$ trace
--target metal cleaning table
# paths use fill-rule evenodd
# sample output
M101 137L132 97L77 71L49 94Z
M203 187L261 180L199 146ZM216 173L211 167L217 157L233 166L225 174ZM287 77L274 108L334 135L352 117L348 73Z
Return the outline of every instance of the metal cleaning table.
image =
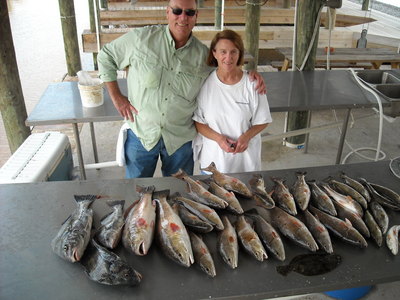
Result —
M105 286L89 280L79 263L72 264L63 260L51 251L50 243L64 221L75 208L73 194L85 194L92 193L106 195L114 199L126 199L126 208L138 197L135 191L135 185L155 185L156 190L170 189L171 193L184 192L185 182L172 177L158 178L57 182L0 185L0 299L24 299L140 299L147 300L169 299L180 300L221 298L228 299L263 299L284 296L319 292L391 282L400 280L400 256L393 256L385 245L380 248L369 238L367 248L361 249L346 243L332 236L334 252L342 256L342 263L331 272L316 276L304 276L293 272L284 277L276 272L276 266L286 264L297 254L311 253L282 236L286 253L286 262L280 262L271 255L265 262L259 262L240 249L238 267L233 271L223 262L216 249L216 234L212 232L203 236L214 258L217 274L216 278L210 278L195 266L185 268L169 260L154 243L147 256L139 257L129 253L120 245L116 252L122 256L137 270L144 276L139 286L134 287L114 286ZM269 171L261 171L269 191L272 187L270 176L282 177L287 179L286 183L290 186L295 180L295 171L307 171L307 179L321 180L329 176L337 177L341 171L354 178L364 177L369 181L387 186L399 193L400 189L399 180L389 170L388 161ZM106 199L98 199L93 203L95 225L98 229L99 219L111 210L105 203ZM389 211L391 225L400 224L400 212ZM245 182L251 178L252 173L233 174ZM249 209L254 203L250 200L241 200L242 205ZM207 176L193 176L198 180Z
M335 109L347 109L348 111L343 123L342 134L339 145L338 156L340 158L347 126L350 110L354 108L362 108L378 106L375 100L357 85L356 81L348 71L340 70L322 71L284 72L265 72L261 73L265 79L269 103L271 112ZM93 122L101 122L123 120L116 110L106 90L104 94L104 105L94 108L82 108L77 82L63 82L50 84L34 109L26 120L26 125L31 126L50 125L72 123L77 146L78 160L82 180L86 178L77 123L89 123L95 159L98 162ZM118 82L123 93L127 96L127 88L126 79L120 79ZM383 105L389 105L388 101L383 101Z

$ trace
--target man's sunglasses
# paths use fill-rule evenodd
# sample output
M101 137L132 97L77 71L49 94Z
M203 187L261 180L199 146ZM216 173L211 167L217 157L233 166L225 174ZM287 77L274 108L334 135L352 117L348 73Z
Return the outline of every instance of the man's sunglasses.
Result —
M191 17L195 15L197 11L198 10L192 9L186 9L184 10L180 8L174 8L170 7L172 11L173 14L176 15L181 15L183 11L184 11L187 16Z

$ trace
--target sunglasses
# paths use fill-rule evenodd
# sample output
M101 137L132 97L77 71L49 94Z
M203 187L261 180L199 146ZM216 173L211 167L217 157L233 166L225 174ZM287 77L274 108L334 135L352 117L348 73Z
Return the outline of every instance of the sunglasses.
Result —
M173 14L176 15L181 15L184 11L186 15L190 17L194 16L196 14L197 10L193 9L186 9L184 10L180 8L174 8L170 7L172 11Z

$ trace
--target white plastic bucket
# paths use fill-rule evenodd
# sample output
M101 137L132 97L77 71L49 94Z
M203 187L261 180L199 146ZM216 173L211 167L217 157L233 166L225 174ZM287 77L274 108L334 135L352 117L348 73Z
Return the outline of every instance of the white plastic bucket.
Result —
M103 90L103 82L99 79L92 79L97 83L99 84L93 85L83 85L79 83L78 82L78 87L79 89L83 107L95 107L100 106L104 103Z

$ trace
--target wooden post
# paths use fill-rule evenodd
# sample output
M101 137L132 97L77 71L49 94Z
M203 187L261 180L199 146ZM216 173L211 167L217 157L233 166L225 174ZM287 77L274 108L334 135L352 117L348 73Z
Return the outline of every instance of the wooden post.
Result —
M89 14L90 25L90 29L91 33L96 33L96 24L95 11L96 7L93 0L88 0ZM98 70L97 57L98 53L97 52L93 52L93 60L94 70ZM100 28L99 26L98 28Z
M1 36L0 49L0 109L11 153L14 153L30 134L30 128L25 125L25 121L27 117L26 107L23 96L15 53L8 11L7 0L0 0L0 38Z
M297 68L300 68L306 55L309 45L311 42L317 17L323 1L318 0L304 0L298 2L296 29L296 55L295 59ZM287 131L291 131L306 128L308 123L309 115L310 111L301 111L299 112L289 112L287 116ZM303 69L304 71L309 70L314 70L315 66L315 59L319 33L319 29L317 29L312 49L306 62ZM305 141L306 135L301 135L286 138L286 145L290 147L299 148L303 146Z
M363 0L362 5L362 10L364 11L368 11L369 9L369 5L370 1L368 0Z
M222 0L215 0L215 29L217 30L221 30L222 26L222 15L221 17L222 9Z
M260 18L260 9L261 5L260 0L247 0L246 3L246 14L245 37L245 49L252 55L254 59L253 61L249 61L245 67L248 70L256 70L258 64L259 42Z
M68 75L72 76L76 76L76 74L81 68L80 56L79 47L77 36L77 32L74 7L74 2L69 0L59 0L59 5L61 22L63 34L65 51L68 73Z

